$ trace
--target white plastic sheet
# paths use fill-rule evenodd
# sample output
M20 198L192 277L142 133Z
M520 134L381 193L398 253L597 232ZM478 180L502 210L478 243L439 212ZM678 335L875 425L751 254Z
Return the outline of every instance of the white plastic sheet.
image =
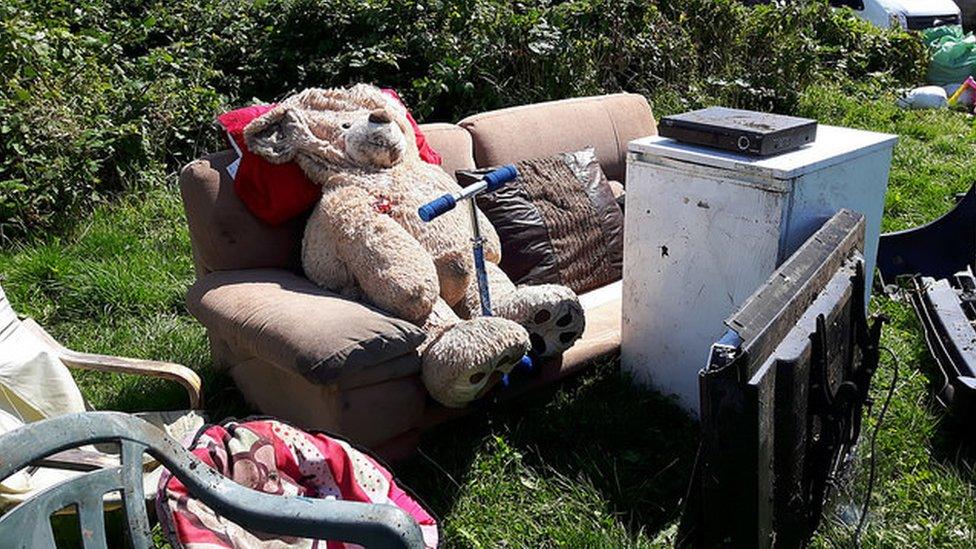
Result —
M17 317L4 293L0 287L0 409L23 422L31 422L60 415L85 411L85 402L71 374L52 349L25 328Z

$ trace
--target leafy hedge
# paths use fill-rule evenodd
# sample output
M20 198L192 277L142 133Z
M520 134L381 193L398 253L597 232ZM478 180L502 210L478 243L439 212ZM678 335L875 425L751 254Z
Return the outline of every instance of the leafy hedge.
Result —
M48 228L77 218L91 202L116 191L155 185L187 160L217 145L211 126L214 115L225 106L279 98L307 86L334 86L365 80L398 88L422 119L456 119L471 112L534 101L623 90L646 94L660 114L713 103L792 113L804 88L819 79L857 79L883 77L906 85L920 80L925 65L923 48L915 35L878 30L830 8L821 0L749 8L731 0L591 0L510 2L502 0L7 0L0 5L0 239L19 236L32 228Z

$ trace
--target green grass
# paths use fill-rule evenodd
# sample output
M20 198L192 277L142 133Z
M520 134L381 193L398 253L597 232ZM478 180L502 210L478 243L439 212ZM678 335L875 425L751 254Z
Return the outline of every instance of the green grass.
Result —
M608 363L556 389L439 428L424 438L419 456L396 466L396 473L441 517L447 546L485 547L510 546L646 547L667 544L679 512L697 442L697 427L668 400L652 392L634 389L619 376L615 363ZM41 237L0 250L0 277L17 309L39 320L67 345L81 350L163 359L186 364L203 374L209 410L216 417L248 412L231 384L211 369L205 332L186 312L182 301L193 276L188 239L178 194L170 182L151 192L130 195L53 236ZM967 433L948 421L929 395L933 369L911 309L901 302L878 298L874 307L892 318L883 339L899 358L901 370L892 405L877 441L878 478L871 500L871 518L864 537L866 547L976 546L976 458ZM865 90L819 87L805 95L800 113L831 123L899 134L883 226L890 231L934 219L952 206L954 193L965 191L976 178L976 131L971 118L950 112L905 112L892 107L890 97L865 101ZM181 390L163 382L83 372L77 380L95 407L133 411L185 406ZM848 546L851 523L831 517L814 540L815 547ZM840 498L841 509L862 503L870 448L862 446L859 473ZM892 374L892 361L885 356L874 395L880 400Z
M15 244L0 252L0 282L19 313L34 318L64 344L81 351L172 361L187 365L202 374L209 408L219 413L244 409L228 381L211 370L206 332L184 309L185 290L193 279L191 252L182 207L176 188L165 186L147 193L129 195L113 205L101 207L62 236ZM160 380L84 371L74 373L85 394L96 408L130 411L170 409L187 404L182 388Z

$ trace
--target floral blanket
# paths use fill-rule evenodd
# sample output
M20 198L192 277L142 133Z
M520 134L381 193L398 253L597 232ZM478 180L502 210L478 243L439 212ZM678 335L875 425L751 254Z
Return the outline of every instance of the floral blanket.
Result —
M372 458L341 440L322 434L311 434L275 420L264 419L206 426L189 448L199 459L241 485L270 494L303 496L315 498L332 498L356 502L393 504L400 507L420 524L426 547L437 547L438 533L435 519L417 501L398 486L387 469ZM220 516L191 496L181 482L166 471L160 479L156 500L157 513L172 547L190 549L243 548L319 548L336 549L354 546L338 542L283 537L251 532Z

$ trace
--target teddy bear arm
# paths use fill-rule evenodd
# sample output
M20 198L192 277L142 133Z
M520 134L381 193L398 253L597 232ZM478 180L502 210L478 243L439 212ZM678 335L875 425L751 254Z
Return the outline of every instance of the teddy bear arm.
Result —
M374 200L366 191L357 187L341 187L324 193L314 217L321 225L321 229L333 243L335 252L359 287L368 302L421 326L432 311L439 294L439 282L433 259L420 243L392 218L375 210L372 205Z
M357 290L356 283L344 261L339 257L334 240L330 238L329 231L323 229L323 224L320 218L322 214L320 209L316 208L307 221L302 243L302 266L307 278L319 286L346 296L354 296Z

